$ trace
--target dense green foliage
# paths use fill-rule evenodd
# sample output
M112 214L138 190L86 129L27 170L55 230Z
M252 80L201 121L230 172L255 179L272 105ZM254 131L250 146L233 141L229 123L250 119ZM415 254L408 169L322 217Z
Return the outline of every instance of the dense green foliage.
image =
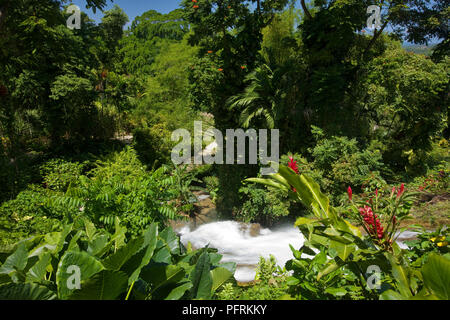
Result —
M331 206L328 197L321 192L318 184L305 174L298 174L291 168L280 166L279 173L270 175L268 179L252 178L247 181L269 185L289 194L290 197L302 203L313 215L316 219L298 218L295 224L305 237L305 243L299 251L291 247L295 258L286 264L286 269L293 271L293 275L287 282L290 286L290 295L299 299L333 299L337 298L366 299L439 299L448 299L448 289L450 285L450 258L448 250L448 230L441 234L442 229L435 232L431 242L436 242L437 246L430 245L427 241L431 235L422 235L421 251L413 245L414 251L402 250L394 240L401 221L407 218L411 207L413 195L405 192L404 185L397 189L393 189L389 197L383 198L377 190L374 201L354 201L351 188L347 194L354 207L353 215L366 232L364 237L361 231L338 214L335 208ZM379 271L375 283L371 282L374 265ZM314 259L305 258L303 254L313 255Z
M126 229L120 226L120 220L115 218L115 233L108 233L101 229L97 229L88 219L77 219L71 224L65 225L62 231L34 237L1 250L0 255L0 299L25 300L51 300L55 299L72 300L104 300L125 299L150 300L206 299L210 298L233 274L235 266L231 264L220 264L221 256L212 249L202 249L195 251L188 251L180 242L173 230L169 228L159 231L158 226L154 223L140 235L131 239L126 239ZM72 282L73 267L78 268L81 281L78 288L69 286Z

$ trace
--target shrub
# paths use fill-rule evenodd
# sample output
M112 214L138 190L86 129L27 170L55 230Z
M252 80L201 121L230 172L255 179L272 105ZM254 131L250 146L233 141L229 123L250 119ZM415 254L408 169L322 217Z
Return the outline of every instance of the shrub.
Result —
M28 190L23 191L13 200L7 201L0 206L0 245L13 243L21 239L35 235L45 233L56 230L60 227L62 218L65 212L59 208L50 208L46 205L50 194L43 189L37 186L30 186Z
M321 129L314 127L312 132L317 142L316 146L310 150L311 154L314 159L313 164L313 170L317 173L310 176L318 181L325 192L329 193L334 204L337 198L349 184L355 189L367 187L367 183L372 183L377 180L377 186L382 186L385 182L381 175L383 169L382 154L374 145L362 149L356 140L338 136L326 137ZM323 179L316 179L319 177Z
M261 257L256 270L255 285L245 288L243 288L239 297L240 300L279 300L287 297L286 293L288 288L286 281L286 270L279 267L276 263L275 257L271 255L268 259Z
M164 124L158 124L150 127L147 126L139 127L133 130L133 134L134 140L133 145L143 162L151 167L158 167L164 164L168 164L170 160L171 151L174 144L170 139L171 133L165 126Z
M404 243L409 247L405 255L411 262L411 266L418 268L422 267L426 263L428 258L431 253L436 253L438 254L450 256L450 232L448 227L439 227L436 231L428 232L421 228L419 229L420 233L418 234L416 239L407 241Z
M204 183L206 184L206 188L211 197L212 202L215 203L215 202L217 198L217 194L219 187L219 180L217 177L213 176L208 176L203 178Z
M52 159L40 167L40 171L43 178L43 182L45 187L56 191L66 191L68 187L71 183L76 183L79 177L82 173L84 166L83 164L75 163L66 161L62 159Z
M139 160L133 148L128 147L123 151L111 154L107 160L97 162L97 167L88 172L87 176L80 176L77 186L72 186L63 194L56 194L51 200L51 206L60 206L67 209L71 216L83 215L88 217L98 226L102 226L110 230L114 227L114 219L118 216L127 228L129 233L135 235L139 233L153 222L158 222L165 225L169 219L174 219L178 217L171 201L177 197L177 192L174 188L174 179L170 174L167 167L162 167L154 171L148 172L145 167Z
M287 201L287 197L277 190L272 188L265 188L249 184L251 185L242 186L239 190L244 200L241 210L237 211L236 218L239 220L249 223L260 223L264 225L271 225L276 222L281 218L289 215L289 201Z

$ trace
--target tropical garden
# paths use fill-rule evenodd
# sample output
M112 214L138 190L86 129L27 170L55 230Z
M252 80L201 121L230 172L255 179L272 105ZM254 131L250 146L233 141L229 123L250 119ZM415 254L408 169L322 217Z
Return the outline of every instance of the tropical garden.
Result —
M0 300L414 300L450 300L449 90L449 0L408 0L183 0L172 12L145 11L131 21L124 10L106 0L86 0L80 14L80 28L67 28L70 0L0 0ZM235 280L236 263L224 260L221 251L211 246L198 247L182 242L175 223L194 220L199 210L199 193L207 194L219 220L229 220L271 228L285 222L298 229L304 240L301 247L290 246L291 259L280 265L274 256L260 257L253 282L245 283ZM280 157L276 174L260 175L261 164L174 164L171 159L173 131L183 127L194 135L194 121L202 121L205 129L278 129ZM367 8L373 4L381 8L381 24L374 29L367 27ZM414 231L414 236L399 247L397 239L404 231ZM100 10L102 17L98 23L88 16Z

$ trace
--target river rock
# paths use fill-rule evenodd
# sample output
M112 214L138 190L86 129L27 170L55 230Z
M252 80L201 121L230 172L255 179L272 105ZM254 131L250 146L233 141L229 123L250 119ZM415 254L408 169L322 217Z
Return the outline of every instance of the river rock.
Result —
M258 223L254 223L250 224L246 223L240 223L239 230L240 228L240 231L245 233L248 232L248 234L252 237L256 237L260 235L261 227L262 226Z

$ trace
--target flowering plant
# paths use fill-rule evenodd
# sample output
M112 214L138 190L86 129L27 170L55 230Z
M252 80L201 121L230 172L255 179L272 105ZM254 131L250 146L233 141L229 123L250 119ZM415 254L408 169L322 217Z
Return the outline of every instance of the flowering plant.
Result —
M360 288L363 296L370 299L450 299L448 289L450 285L450 260L446 257L431 253L427 262L418 270L410 266L410 261L405 253L395 241L400 233L400 222L407 218L413 203L412 199L416 194L408 193L403 183L399 188L394 187L390 192L375 190L374 196L367 200L354 196L350 186L347 190L349 199L352 205L353 216L358 220L368 236L363 236L360 230L342 217L330 203L329 198L321 192L319 185L305 173L299 171L296 163L292 158L286 167L280 163L278 173L271 174L266 178L250 178L245 181L258 183L277 188L289 194L291 198L303 204L313 214L313 218L299 217L294 225L300 229L305 241L299 251L290 246L295 258L287 262L286 269L293 272L293 276L288 280L304 295L304 282L313 280L315 284L324 286L317 290L308 283L307 292L316 292L323 289L325 293L337 294L344 296ZM320 262L320 266L315 269L313 278L304 278L305 272L311 274L307 268L308 262L301 255L313 255L316 262ZM345 275L349 281L347 289L330 287L331 279L338 279L340 275ZM373 287L372 277L369 270L374 266L378 268L382 276L377 286ZM447 238L439 234L430 239L443 251L443 247L448 245ZM353 281L357 281L359 286L355 286Z
M385 249L389 249L400 233L399 227L401 221L408 218L408 215L414 201L412 201L416 194L407 192L403 183L399 188L393 187L389 197L384 197L383 194L376 189L373 197L368 200L364 200L354 201L351 187L349 186L347 190L349 200L352 205L352 209L353 216L360 224L368 236L372 239L373 243Z

